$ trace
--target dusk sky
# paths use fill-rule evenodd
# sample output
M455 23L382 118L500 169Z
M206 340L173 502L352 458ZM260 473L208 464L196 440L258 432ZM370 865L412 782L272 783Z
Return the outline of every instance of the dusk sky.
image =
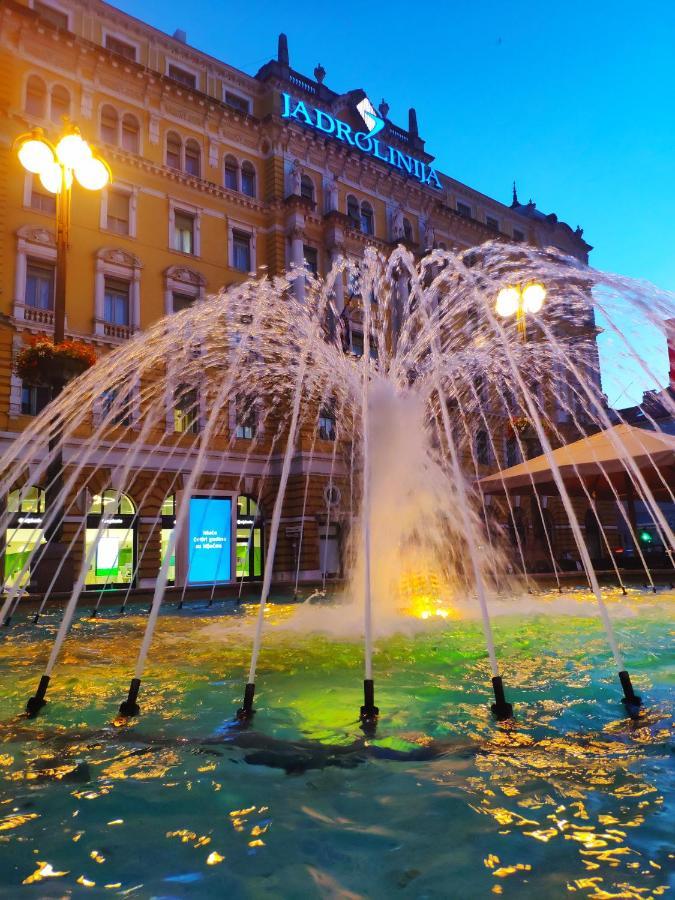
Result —
M186 30L189 44L251 74L275 54L278 32L288 34L291 67L310 75L318 61L327 69L326 85L340 92L361 86L376 105L385 97L393 121L406 127L408 107L416 107L421 135L442 172L508 204L514 178L521 201L534 200L543 212L554 212L573 227L580 225L594 250L590 261L595 267L654 282L657 286L675 291L675 80L673 61L675 5L667 0L636 4L618 0L570 0L556 5L524 0L462 0L434 5L405 2L370 3L343 0L335 7L305 0L289 3L255 0L240 4L201 5L193 16L176 0L124 0L115 5L170 34L177 28ZM609 358L603 358L603 384L611 402L622 393L620 405L640 399L642 388L653 387L639 371L623 376L611 370ZM661 378L666 379L667 361L664 334L645 329L644 342Z

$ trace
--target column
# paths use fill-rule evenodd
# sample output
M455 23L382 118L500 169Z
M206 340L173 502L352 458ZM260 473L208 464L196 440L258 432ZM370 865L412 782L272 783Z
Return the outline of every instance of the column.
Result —
M300 228L295 227L290 231L291 245L291 265L293 269L301 269L304 265L304 235ZM294 281L294 291L297 299L302 302L305 298L305 277L296 277Z

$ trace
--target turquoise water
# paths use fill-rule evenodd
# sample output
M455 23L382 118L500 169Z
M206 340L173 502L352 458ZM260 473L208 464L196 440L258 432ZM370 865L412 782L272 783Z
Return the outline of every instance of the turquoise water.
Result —
M110 725L126 691L145 622L143 616L79 618L63 650L42 716L33 722L17 715L36 686L59 620L53 614L36 627L20 614L0 642L0 722L0 896L49 898L86 896L276 898L420 898L537 897L645 898L669 896L675 884L674 814L675 776L672 765L673 596L632 592L625 603L612 596L610 607L635 686L647 702L639 721L624 719L618 681L598 620L572 599L564 614L545 597L530 601L535 612L496 616L494 628L508 696L517 708L515 725L496 725L489 712L489 672L479 624L474 621L421 622L419 632L380 639L375 657L377 701L382 711L375 752L333 753L328 766L305 768L327 755L301 750L302 763L286 774L297 748L266 756L226 742L223 727L239 705L249 656L253 606L234 614L231 606L167 612L160 620L140 698L143 716L130 727ZM288 628L294 608L272 608L260 661L253 735L347 747L363 738L356 720L361 699L362 649L358 642L303 634ZM427 748L429 758L386 757Z

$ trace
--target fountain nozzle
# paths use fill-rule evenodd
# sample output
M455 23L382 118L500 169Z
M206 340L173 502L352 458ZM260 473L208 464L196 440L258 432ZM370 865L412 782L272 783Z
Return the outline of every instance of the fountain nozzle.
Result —
M374 683L372 679L364 679L364 704L360 709L360 719L362 724L372 728L376 725L379 714L379 708L375 706L374 697Z
M27 700L26 711L29 718L34 718L45 705L47 701L45 697L48 685L51 677L45 674L41 677L36 694Z
M127 699L120 704L119 712L122 716L129 717L133 717L138 716L140 712L140 708L137 702L137 699L141 682L140 678L132 678L128 694Z
M503 684L501 676L496 676L492 678L492 684L495 697L495 702L490 706L493 713L499 721L504 721L513 718L513 706L506 701Z
M245 687L243 703L242 707L237 710L236 717L239 722L245 724L252 720L255 712L253 708L253 702L255 691L255 683L248 682Z
M635 694L628 671L624 670L619 672L619 678L623 689L624 695L621 702L625 705L629 715L634 715L638 710L642 703L641 697Z

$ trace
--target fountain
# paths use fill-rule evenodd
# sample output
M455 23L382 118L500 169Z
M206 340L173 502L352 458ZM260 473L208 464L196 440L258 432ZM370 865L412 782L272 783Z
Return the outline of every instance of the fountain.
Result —
M378 719L373 654L377 618L406 605L406 585L421 567L446 609L478 608L487 654L497 719L511 719L490 613L520 577L532 592L521 531L522 511L502 464L505 441L516 461L539 453L549 467L557 509L592 594L619 677L628 713L637 715L641 700L635 693L579 517L579 496L589 503L618 585L627 593L596 498L608 491L628 526L635 527L607 467L599 460L592 483L582 462L562 474L554 449L572 439L606 431L617 453L625 483L649 512L672 569L673 533L658 500L673 500L672 487L648 452L638 459L628 452L602 393L596 343L596 315L616 338L626 362L653 377L649 361L641 355L639 337L617 327L618 311L660 325L674 314L670 295L587 268L561 254L495 242L461 253L436 250L418 262L401 247L387 258L370 249L359 266L342 259L323 282L304 272L238 285L157 323L105 357L75 381L21 433L0 460L0 496L25 497L40 484L50 498L40 526L48 541L28 540L6 585L0 619L8 625L23 602L25 584L49 549L49 535L59 531L67 551L40 601L35 622L55 596L61 567L72 564L76 572L46 666L26 711L35 716L45 704L47 690L79 603L90 602L86 575L98 561L107 520L129 490L137 495L139 508L162 492L179 493L174 522L154 580L149 611L121 716L137 716L140 689L173 566L180 566L185 586L170 590L182 606L197 549L186 546L192 496L215 497L228 479L230 500L247 480L256 480L258 501L272 507L249 669L238 719L250 723L289 481L297 458L305 458L301 516L291 577L298 591L309 488L319 471L330 493L340 487L342 521L353 523L347 547L350 601L360 612L364 642L362 726L371 735ZM547 286L546 306L510 320L495 312L495 299L505 287ZM546 521L546 502L532 474L526 490L542 523L544 551L561 592L561 571ZM143 524L122 611L145 558L156 546L161 516ZM234 405L255 415L256 424L247 452L235 451ZM316 450L317 419L327 407L333 411L336 431L330 454ZM167 426L167 408L182 398L183 431L179 441ZM89 529L83 503L88 495L103 497L97 529ZM216 572L230 550L227 540L209 546ZM348 308L335 308L337 278L350 284ZM498 491L485 489L484 477L497 468ZM634 548L653 587L652 573L637 540ZM95 613L106 590L106 575L99 575ZM0 534L7 532L13 511L0 515ZM293 289L298 277L306 281L301 301ZM212 598L217 578L200 585ZM82 551L85 528L95 532ZM62 470L53 473L56 459L65 460Z

